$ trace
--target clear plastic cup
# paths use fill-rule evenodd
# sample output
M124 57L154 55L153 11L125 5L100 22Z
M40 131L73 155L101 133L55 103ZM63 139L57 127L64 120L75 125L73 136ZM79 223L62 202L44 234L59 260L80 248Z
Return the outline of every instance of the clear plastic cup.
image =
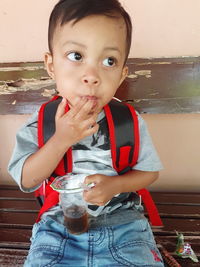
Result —
M51 186L55 190L59 192L60 192L60 204L62 208L64 215L64 224L70 233L76 235L81 234L87 231L89 225L88 221L87 204L84 200L83 197L83 182L86 176L86 175L79 174L81 175L75 175L69 174L55 179Z
M80 193L61 193L60 196L60 200L62 208L64 215L64 224L68 230L71 234L77 234L75 235L81 234L87 231L88 229L88 219L87 206L82 196L82 192L78 192Z

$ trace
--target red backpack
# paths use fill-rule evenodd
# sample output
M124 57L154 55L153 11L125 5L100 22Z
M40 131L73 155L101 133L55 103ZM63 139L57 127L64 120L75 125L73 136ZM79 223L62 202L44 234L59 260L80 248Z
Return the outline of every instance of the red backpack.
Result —
M134 109L131 105L122 103L114 99L103 108L106 116L110 138L110 143L113 166L119 175L123 174L131 170L133 166L137 163L139 152L139 132L138 117ZM64 175L68 173L72 172L72 149L70 148L66 153L47 182L45 181L41 187L36 192L36 196L42 206L37 219L37 223L39 221L42 214L59 202L59 193L53 190L50 186L55 177ZM54 96L49 102L43 104L39 110L38 123L38 145L40 149L55 132L55 115L62 98L58 96ZM151 197L150 193L145 189L142 189L136 192L141 196L146 208L152 225L155 226L161 226L163 225L154 202ZM70 109L67 105L66 112Z

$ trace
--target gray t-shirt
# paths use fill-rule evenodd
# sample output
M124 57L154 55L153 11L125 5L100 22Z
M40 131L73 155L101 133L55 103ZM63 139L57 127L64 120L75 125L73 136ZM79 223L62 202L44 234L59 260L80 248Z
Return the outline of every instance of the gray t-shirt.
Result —
M99 124L99 129L97 133L82 140L77 144L72 147L73 165L73 174L80 174L78 173L89 175L98 173L110 176L118 175L116 171L113 167L110 146L108 129L104 112L102 111L99 115L97 121ZM21 182L21 177L23 165L27 158L38 150L37 133L38 112L35 112L25 125L19 131L16 136L16 144L8 167L8 171L17 183L22 191L27 192L34 192L39 186L28 190L23 188ZM140 141L140 146L138 162L133 168L134 170L147 171L158 171L162 169L162 165L154 147L146 125L141 116L137 113L139 121ZM124 201L129 198L129 194L120 194L113 199L107 207L91 207L91 214L95 213L97 215L108 213L121 209L127 209L134 205L133 201ZM60 207L56 206L46 213L44 216L49 215L53 216L59 212L60 212Z

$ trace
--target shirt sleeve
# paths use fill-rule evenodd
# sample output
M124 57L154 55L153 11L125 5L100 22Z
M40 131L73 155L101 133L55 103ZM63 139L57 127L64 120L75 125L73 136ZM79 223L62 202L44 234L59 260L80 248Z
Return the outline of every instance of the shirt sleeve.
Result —
M163 169L163 167L156 150L154 146L151 138L146 124L143 118L138 114L139 123L140 143L139 154L138 161L134 167L133 168L134 170L149 171L159 171Z
M10 160L8 166L8 171L23 192L32 192L39 188L41 186L40 185L34 188L28 189L23 188L21 183L22 173L23 166L27 158L38 150L37 133L37 128L38 112L35 112L27 122L18 132L16 136L16 141L14 149Z

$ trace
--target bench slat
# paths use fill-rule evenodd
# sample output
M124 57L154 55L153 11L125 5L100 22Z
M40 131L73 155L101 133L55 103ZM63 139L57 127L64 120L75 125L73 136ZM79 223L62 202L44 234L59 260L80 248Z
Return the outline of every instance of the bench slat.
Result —
M155 202L162 205L166 205L166 203L173 205L176 203L181 203L182 206L184 202L186 204L191 203L192 205L195 203L199 204L200 206L200 194L198 193L191 193L187 192L183 193L182 192L178 193L164 192L151 192L151 194Z
M190 206L182 206L174 204L175 205L156 205L158 209L160 214L169 214L167 215L174 214L182 214L187 216L192 215L198 217L200 214L200 206L194 206L196 205Z
M17 199L9 200L10 199L6 200L7 199L1 200L0 198L0 211L3 211L4 209L9 210L19 210L17 209L24 210L37 210L38 212L39 208L39 205L35 199L22 199L23 198L16 200ZM25 206L24 203L24 202L26 202Z
M1 185L0 186L0 197L17 197L32 198L30 197L34 198L34 193L25 193L21 191L20 191L18 186Z
M32 226L36 220L38 211L40 207L35 198L33 193L27 194L22 192L16 187L5 187L0 186L0 232L1 236L0 247L0 266L16 266L23 266L23 263L28 252L27 252L30 245L30 241ZM182 267L188 267L199 266L198 263L194 263L189 259L182 259L175 255L174 253L176 245L177 239L175 230L184 234L185 238L185 241L189 242L198 256L200 256L200 195L195 193L194 194L186 193L177 193L153 192L152 194L164 224L164 228L153 228L154 237L159 238L162 245L175 257Z
M30 239L32 231L31 229L20 229L16 228L14 229L4 228L0 228L1 236L0 247L6 247L5 244L6 243L10 243L17 242L19 248L19 244L26 242L28 244L30 243Z
M16 266L20 267L21 265L22 267L25 260L28 253L28 250L14 249L1 249L0 247L0 266L11 267Z
M23 224L33 225L33 224L36 220L37 216L37 212L34 213L30 211L31 212L1 212L0 221L0 223Z

